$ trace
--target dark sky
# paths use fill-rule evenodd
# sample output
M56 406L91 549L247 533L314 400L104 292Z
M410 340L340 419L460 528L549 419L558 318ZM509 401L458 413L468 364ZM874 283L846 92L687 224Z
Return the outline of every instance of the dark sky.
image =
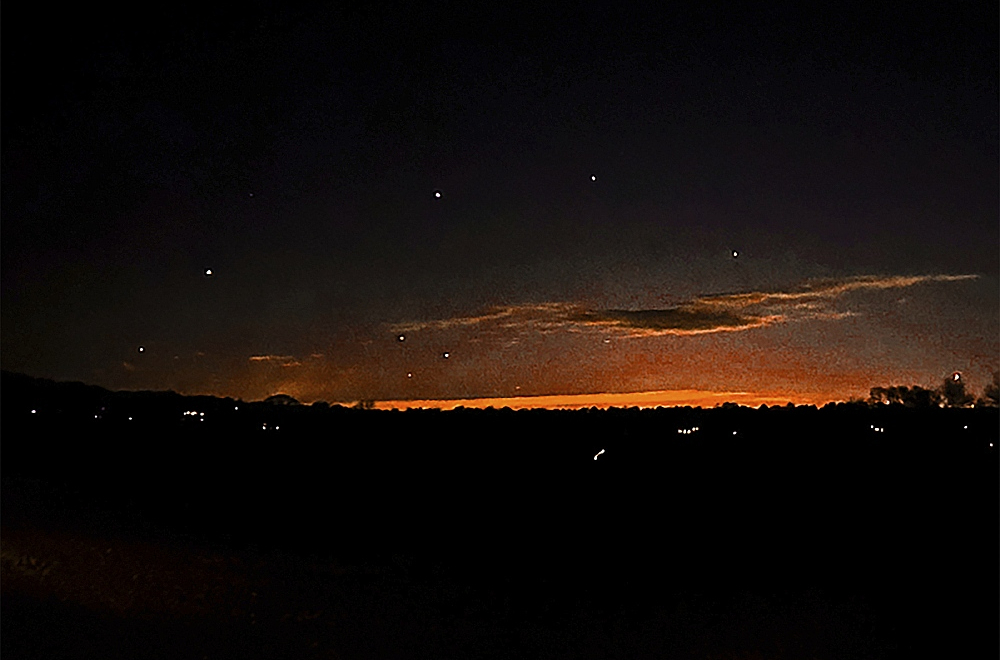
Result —
M814 7L807 3L739 11L654 5L631 13L596 7L481 9L477 3L348 9L257 3L236 12L173 4L134 13L83 6L63 12L34 3L4 9L2 136L2 367L125 389L164 389L257 398L284 391L305 400L422 399L684 390L765 394L818 401L863 394L875 384L935 384L956 369L978 388L1000 364L1000 232L998 228L998 9L990 3Z

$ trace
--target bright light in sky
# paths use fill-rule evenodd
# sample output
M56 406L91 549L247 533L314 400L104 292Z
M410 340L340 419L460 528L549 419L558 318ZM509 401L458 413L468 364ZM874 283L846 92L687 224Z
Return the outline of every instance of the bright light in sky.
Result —
M593 176L592 174L591 179L592 181L596 182L596 176Z
M139 346L137 351L141 353L144 352L144 348L143 346Z
M601 449L594 457L595 462L599 456L604 453L605 453L605 449Z
M205 275L208 276L212 276L213 273L211 269L206 269L205 271Z
M450 353L449 352L445 352L444 354L443 352L443 356L446 360L447 359L450 357Z

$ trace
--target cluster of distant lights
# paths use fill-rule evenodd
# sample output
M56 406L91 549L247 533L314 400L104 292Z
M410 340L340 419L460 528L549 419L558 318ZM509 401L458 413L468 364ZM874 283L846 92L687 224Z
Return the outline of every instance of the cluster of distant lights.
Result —
M198 411L184 411L182 416L189 417L193 417L203 422L206 413ZM691 428L677 429L677 433L683 435L689 435L701 430L696 426ZM277 425L269 427L267 423L262 423L262 430L277 430L281 427ZM885 428L870 425L870 429L874 432L881 433L885 433ZM604 448L593 457L595 461L601 454L605 453ZM30 414L39 414L37 409L31 409ZM968 425L963 425L963 430L968 430ZM411 378L413 373L408 373L406 377ZM238 411L240 406L235 406L233 410ZM133 421L133 417L129 416L127 421ZM732 435L735 436L739 433L733 430ZM94 419L100 419L99 415L95 414ZM993 447L994 443L990 442L988 447Z

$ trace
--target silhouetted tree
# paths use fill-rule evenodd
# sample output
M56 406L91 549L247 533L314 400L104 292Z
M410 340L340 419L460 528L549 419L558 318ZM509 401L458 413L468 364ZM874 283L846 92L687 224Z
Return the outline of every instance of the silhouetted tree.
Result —
M927 408L939 406L943 396L938 392L918 386L907 387L903 386L891 386L889 387L877 387L871 388L868 400L869 405L890 404L897 404L912 408Z
M370 410L374 409L375 405L375 400L360 400L355 404L354 408L361 410Z
M988 407L1000 407L1000 371L994 371L992 374L992 381L986 385L982 395L976 405Z
M941 396L937 391L928 389L918 386L914 386L908 390L904 396L904 405L914 408L927 408L940 406Z
M965 385L960 373L957 372L943 381L940 391L946 405L950 407L964 407L974 402L974 398L970 393L966 392Z
M902 402L896 400L896 387L892 386L893 387L874 387L870 389L870 393L867 401L870 405L889 404Z

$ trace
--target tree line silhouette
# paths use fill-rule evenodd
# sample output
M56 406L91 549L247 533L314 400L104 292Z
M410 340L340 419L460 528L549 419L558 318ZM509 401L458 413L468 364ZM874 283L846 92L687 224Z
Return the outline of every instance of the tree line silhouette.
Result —
M966 385L960 374L956 373L944 379L940 386L934 389L927 389L917 385L905 386L873 387L866 402L871 405L883 405L896 404L911 408L923 409L937 407L963 408L976 406L997 408L1000 404L1000 372L994 371L991 382L987 384L978 398L966 389Z

